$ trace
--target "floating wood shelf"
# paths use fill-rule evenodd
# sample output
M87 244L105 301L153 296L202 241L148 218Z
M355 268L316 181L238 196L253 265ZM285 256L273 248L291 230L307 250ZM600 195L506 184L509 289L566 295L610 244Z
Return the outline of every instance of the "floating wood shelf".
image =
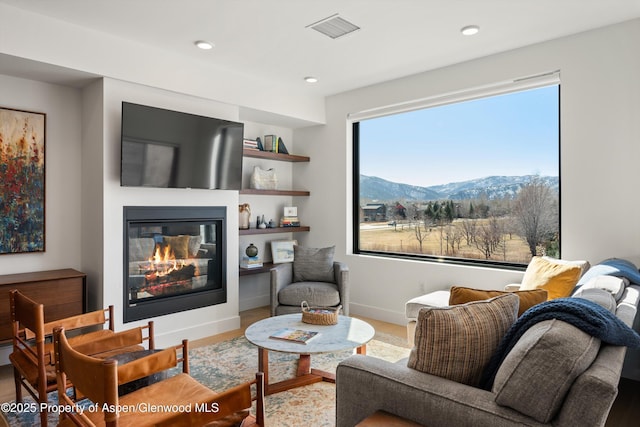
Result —
M265 273L267 272L275 265L271 262L264 262L262 267L257 267L248 269L246 268L240 268L239 270L239 274L240 276L244 276Z
M269 190L247 189L243 189L239 191L241 195L272 195L295 196L309 196L311 192L303 190Z
M250 157L283 161L294 162L309 162L310 158L307 156L293 155L289 154L275 153L267 151L263 151L248 149L243 149L243 157Z
M259 229L255 228L247 229L240 229L239 232L240 235L252 235L267 234L278 233L301 232L305 232L310 231L310 226L302 226L300 227L283 227L269 228Z

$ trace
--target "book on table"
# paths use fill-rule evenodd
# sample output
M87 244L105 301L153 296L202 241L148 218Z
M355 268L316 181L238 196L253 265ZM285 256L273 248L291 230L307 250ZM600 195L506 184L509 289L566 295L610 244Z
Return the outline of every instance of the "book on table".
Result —
M304 330L288 328L284 328L269 336L269 338L281 340L303 344L307 344L311 340L315 338L319 335L319 332L315 331Z

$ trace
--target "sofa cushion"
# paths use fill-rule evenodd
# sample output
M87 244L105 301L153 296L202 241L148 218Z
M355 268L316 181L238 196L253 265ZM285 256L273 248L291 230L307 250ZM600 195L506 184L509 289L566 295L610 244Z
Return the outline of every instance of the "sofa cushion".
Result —
M581 265L562 260L555 260L550 258L535 256L531 260L525 272L520 290L546 289L548 293L548 300L569 296L575 287L582 273L582 269Z
M445 307L449 304L450 291L441 290L428 293L411 299L405 305L405 314L408 320L416 320L420 309L427 307Z
M335 282L333 266L333 259L335 250L335 246L324 248L307 248L294 245L293 278L294 282L308 281L325 282Z
M497 404L514 409L542 423L547 423L554 417L562 404L569 389L577 377L588 368L597 356L600 346L600 340L563 321L552 319L535 324L524 333L502 363L497 372L492 390L496 396L495 400Z
M575 291L574 296L579 292L586 289L602 289L608 291L613 296L616 301L620 301L625 289L630 283L629 279L622 277L617 277L609 275L599 275L588 280Z
M452 286L450 290L449 305L456 305L476 301L484 300L511 292L496 290L483 290L457 286ZM541 303L547 300L547 291L543 289L536 289L524 291L514 291L512 293L519 297L519 305L518 316L519 316L534 305Z
M278 292L278 302L283 305L300 307L303 301L311 302L315 306L320 306L331 307L340 304L340 295L338 291L337 285L325 282L312 282L307 281L303 282L295 282L286 286Z
M450 307L438 308L424 308L420 310L416 326L415 345L411 351L407 367L458 382L478 387L483 371L504 335L516 319L519 302L517 295L508 293L483 301L478 301Z
M574 294L573 297L578 298L583 298L594 302L606 309L611 313L616 314L617 308L617 304L615 299L612 294L608 291L603 289L593 288L582 288Z

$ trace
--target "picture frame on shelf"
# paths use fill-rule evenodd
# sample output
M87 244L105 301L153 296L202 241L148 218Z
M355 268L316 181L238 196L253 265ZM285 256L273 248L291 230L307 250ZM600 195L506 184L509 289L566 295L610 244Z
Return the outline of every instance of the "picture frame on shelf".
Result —
M277 152L277 136L275 135L265 135L264 138L264 142L263 146L265 151L273 152Z
M283 215L286 217L297 217L298 215L297 211L297 207L293 206L285 206L284 208Z
M293 262L294 260L294 245L297 245L297 240L276 240L271 242L271 246L273 262L275 264Z

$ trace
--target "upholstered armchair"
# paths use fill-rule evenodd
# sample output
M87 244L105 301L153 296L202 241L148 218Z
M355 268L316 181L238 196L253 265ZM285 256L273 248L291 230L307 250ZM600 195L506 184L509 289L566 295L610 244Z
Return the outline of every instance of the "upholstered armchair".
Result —
M304 300L311 306L334 307L342 306L343 315L349 315L349 267L344 263L333 260L334 247L326 248L305 248L294 245L294 261L290 263L278 264L271 269L271 316L301 312L301 304Z

